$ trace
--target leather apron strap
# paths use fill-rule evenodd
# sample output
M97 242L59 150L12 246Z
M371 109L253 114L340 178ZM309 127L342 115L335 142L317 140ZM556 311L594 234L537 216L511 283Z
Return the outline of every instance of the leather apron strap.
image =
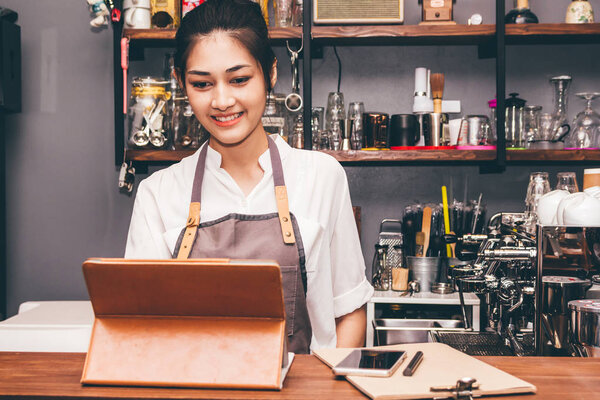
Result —
M201 192L208 148L209 144L207 142L200 152L195 172L193 184L191 200L186 228L177 257L177 259L188 259L196 234L197 229L200 223L201 199ZM295 244L295 237L289 210L289 206L280 155L274 140L267 136L272 168L278 214L280 224L284 243L289 244Z

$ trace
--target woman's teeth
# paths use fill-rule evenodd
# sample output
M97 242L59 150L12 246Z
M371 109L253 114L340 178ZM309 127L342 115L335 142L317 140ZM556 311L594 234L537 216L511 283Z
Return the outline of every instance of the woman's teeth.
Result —
M241 116L242 115L241 111L240 113L235 114L225 117L220 117L214 116L213 118L220 122L225 122L233 120Z

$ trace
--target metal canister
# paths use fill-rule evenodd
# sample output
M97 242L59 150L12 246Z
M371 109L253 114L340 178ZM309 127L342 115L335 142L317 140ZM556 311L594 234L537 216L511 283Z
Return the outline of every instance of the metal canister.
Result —
M587 299L585 300L575 300L568 303L571 314L570 340L573 347L580 356L587 357L600 357L600 300L595 300Z
M569 301L583 299L587 290L591 285L590 280L564 276L544 276L542 279L542 291L541 322L546 336L544 341L549 340L552 346L556 349L568 349L569 342L568 335L569 307Z

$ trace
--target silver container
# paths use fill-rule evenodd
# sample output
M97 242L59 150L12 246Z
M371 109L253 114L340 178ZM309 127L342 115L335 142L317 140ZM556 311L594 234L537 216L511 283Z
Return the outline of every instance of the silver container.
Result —
M458 320L432 319L377 319L372 322L374 324L376 345L382 345L412 343L417 343L432 342L430 331L464 331L464 326L463 321Z
M542 282L541 322L544 334L544 342L545 344L548 340L555 349L568 349L569 343L568 331L569 313L569 302L573 300L577 300L585 298L586 291L591 285L591 281L573 277L561 276L543 276Z
M571 320L570 335L571 343L579 355L585 357L600 357L600 300L576 300L568 302L568 306L571 312Z
M425 292L430 292L432 284L436 282L439 272L441 259L438 257L415 257L409 256L407 259L407 263L409 270L409 280L414 281L418 281L420 285L420 291Z

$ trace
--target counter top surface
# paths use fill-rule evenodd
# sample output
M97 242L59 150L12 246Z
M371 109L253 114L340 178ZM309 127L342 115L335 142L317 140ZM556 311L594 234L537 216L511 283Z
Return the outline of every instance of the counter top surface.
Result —
M296 356L282 391L207 390L193 389L82 386L79 382L85 357L84 353L30 353L0 352L0 398L68 399L73 398L120 399L134 398L145 399L165 398L182 399L201 399L205 398L224 399L276 398L281 399L322 399L329 398L362 399L367 398L345 380L336 380L328 367L313 356L305 355ZM543 399L597 399L600 392L600 359L531 357L520 358L514 357L476 357L483 361L538 386L537 395L507 396L498 397L503 400L536 398Z

